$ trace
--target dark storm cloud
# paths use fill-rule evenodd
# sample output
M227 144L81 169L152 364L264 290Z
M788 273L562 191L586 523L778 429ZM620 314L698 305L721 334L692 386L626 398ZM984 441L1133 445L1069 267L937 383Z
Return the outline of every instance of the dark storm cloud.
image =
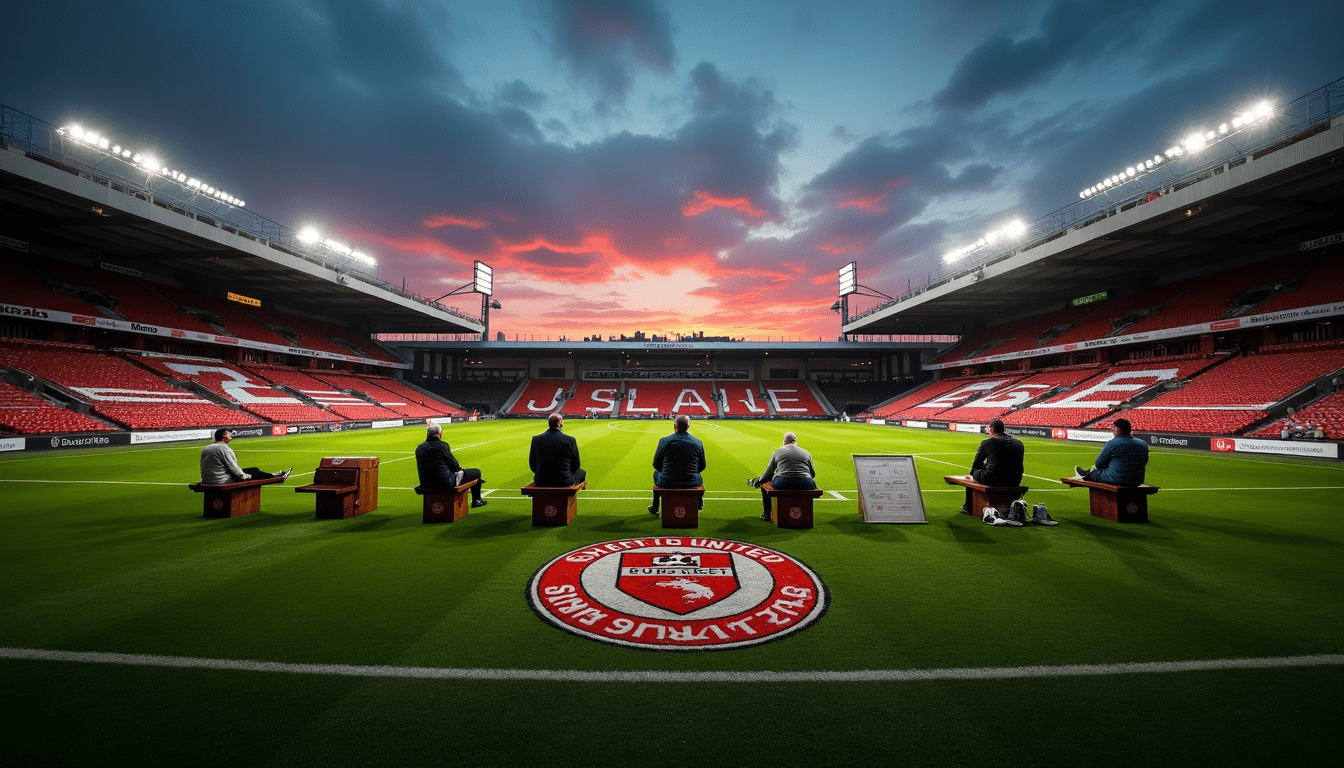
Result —
M593 85L604 103L623 105L632 86L636 70L643 68L664 74L671 72L675 54L670 20L666 11L653 0L552 0L543 5L543 19L549 26L549 37L553 55L570 69L575 76Z
M534 90L521 80L517 79L497 87L495 100L524 110L536 110L544 104L547 99L545 95Z
M997 96L1016 95L1047 82L1068 66L1112 56L1139 41L1153 2L1125 2L1061 0L1048 9L1042 21L1039 36L1016 40L1003 34L986 40L970 51L958 64L946 86L935 95L933 101L938 107L950 109L977 109Z

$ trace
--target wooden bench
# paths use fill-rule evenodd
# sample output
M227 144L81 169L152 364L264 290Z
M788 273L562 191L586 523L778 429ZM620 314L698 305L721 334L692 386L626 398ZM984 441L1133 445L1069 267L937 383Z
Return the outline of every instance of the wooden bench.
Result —
M1137 486L1121 486L1095 481L1085 480L1075 477L1061 478L1061 482L1072 487L1084 487L1089 488L1090 515L1108 520L1123 523L1148 523L1147 496L1155 494L1159 491L1159 487L1145 484Z
M967 513L978 518L983 518L983 509L987 506L993 507L1002 515L1006 515L1012 502L1020 498L1030 489L1025 486L989 486L962 476L944 476L945 482L950 485L957 485L972 489L972 502Z
M539 487L531 483L521 489L522 494L532 498L532 526L564 526L573 521L577 511L577 493L586 487L586 480L579 484L563 487Z
M813 527L813 501L825 493L820 489L786 490L775 490L771 482L764 482L760 487L771 500L770 519L777 527L784 528L804 529Z
M188 486L193 492L203 493L203 516L209 518L228 518L252 514L260 510L261 486L285 482L284 476L270 478L253 479L222 485L212 485L201 483L195 483Z
M663 528L698 528L698 513L705 490L703 485L691 488L654 488L653 492L661 501L661 519Z
M469 507L469 490L480 482L476 478L461 485L456 486L452 492L428 492L421 486L414 487L415 493L423 496L422 523L456 522L467 516Z
M343 519L364 513L359 496L359 468L320 468L316 470L313 484L296 487L294 492L315 494L316 508L315 517L326 519Z

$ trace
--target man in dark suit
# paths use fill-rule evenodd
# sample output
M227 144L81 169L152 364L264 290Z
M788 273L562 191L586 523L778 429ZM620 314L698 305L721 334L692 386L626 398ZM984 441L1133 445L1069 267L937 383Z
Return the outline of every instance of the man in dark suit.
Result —
M1003 421L999 419L994 419L989 422L987 429L990 436L981 442L974 459L969 477L977 482L992 486L1019 486L1024 472L1023 459L1025 450L1021 441L1014 437L1006 434ZM966 487L964 504L962 508L963 513L970 514L973 490Z
M548 430L532 438L529 459L529 467L534 473L534 485L538 487L563 487L581 484L586 480L586 471L580 467L580 458L576 440L562 432L564 420L562 414L554 413L548 417Z
M690 418L680 414L675 421L675 432L659 441L653 460L655 488L694 488L702 485L701 472L706 468L706 462L703 443L689 434ZM653 515L658 515L659 497L655 494L653 502L647 509Z
M484 483L479 468L462 468L453 455L448 444L442 440L442 427L438 424L430 424L427 429L427 439L416 448L415 455L420 486L428 492L451 492L457 486L475 479L481 481L471 487L472 508L484 507L487 503L482 497L481 489Z

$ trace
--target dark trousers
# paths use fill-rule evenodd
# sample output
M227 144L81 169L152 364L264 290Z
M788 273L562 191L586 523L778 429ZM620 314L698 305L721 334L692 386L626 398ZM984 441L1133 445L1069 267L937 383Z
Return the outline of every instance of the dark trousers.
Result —
M279 473L268 473L254 467L242 468L244 474L249 475L251 479L268 479L280 476Z
M775 490L810 490L816 488L816 483L812 478L776 476L769 481ZM764 514L769 515L771 508L771 499L764 490L761 490L764 509Z
M697 473L690 482L669 483L665 483L661 471L656 471L652 474L655 487L662 488L694 488L703 485L702 476ZM655 511L659 510L660 500L657 494L654 494L652 506ZM700 508L703 508L703 501L701 501Z
M465 484L475 480L480 480L480 482L472 486L470 490L473 501L479 501L481 498L481 492L484 482L482 478L480 470L476 468L463 468L463 477L460 484ZM452 493L455 489L454 487L424 486L423 491L434 493Z
M983 469L970 473L975 481L990 486L1016 486L1020 484L1021 479L1011 482L1004 482L994 476L987 474ZM970 511L973 500L973 489L969 488L965 488L965 495L964 508Z

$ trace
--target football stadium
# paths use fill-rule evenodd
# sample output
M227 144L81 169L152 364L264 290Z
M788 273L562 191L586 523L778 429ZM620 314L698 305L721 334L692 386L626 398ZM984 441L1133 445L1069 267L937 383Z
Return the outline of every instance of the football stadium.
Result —
M1337 701L1344 684L1344 531L1335 515L1344 489L1344 80L1285 104L1250 105L1082 190L1074 203L946 254L944 271L894 297L865 286L890 265L853 260L821 278L835 287L836 339L819 342L637 333L554 340L491 331L491 315L511 302L490 262L476 259L467 283L444 297L385 280L356 245L265 219L247 202L83 127L0 107L0 525L0 660L7 752L13 765L262 764L636 765L687 759L712 765L1315 763L1338 751ZM965 476L992 420L1026 447L1021 485L1009 497L982 487L967 510ZM1066 482L1096 461L1122 419L1149 451L1142 489ZM529 448L556 413L581 452L586 486L537 488ZM685 415L706 459L701 487L662 490L655 515L654 454ZM811 454L817 491L765 497L753 484L788 432ZM433 429L480 482L434 489L418 472L418 449ZM265 471L230 483L201 482L202 453L224 430L240 465ZM1033 517L993 524L1021 496Z

